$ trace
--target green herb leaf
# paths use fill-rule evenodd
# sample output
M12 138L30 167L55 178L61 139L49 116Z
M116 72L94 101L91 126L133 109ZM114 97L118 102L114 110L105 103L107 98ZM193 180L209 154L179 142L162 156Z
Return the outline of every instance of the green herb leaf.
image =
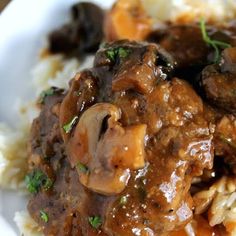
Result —
M82 95L82 93L83 92L79 91L76 93L76 97L77 95L78 97Z
M48 96L52 96L54 93L54 92L53 88L50 88L46 90L41 92L40 96L39 103L42 103L43 104L46 97Z
M113 62L116 62L114 61L118 58L126 58L131 52L131 50L130 49L126 49L122 47L117 47L119 48L109 49L106 51L106 55L109 60Z
M209 46L213 47L215 51L214 62L219 62L220 56L220 50L219 48L225 49L226 48L231 47L231 45L227 43L220 41L211 39L207 33L205 21L203 18L200 21L200 26L203 39Z
M47 213L42 210L40 212L40 217L42 220L43 221L46 223L49 221L49 218Z
M75 124L78 118L78 116L74 116L76 117L72 117L74 118L68 123L63 126L63 128L66 134L67 133L68 135L68 132L69 134Z
M126 196L122 196L120 199L120 205L126 205L128 201L127 197Z
M98 229L102 224L102 220L100 216L91 216L93 217L89 217L88 220L90 224L93 228Z
M53 181L49 178L46 178L46 179L43 184L44 191L45 189L46 191L50 189L53 185Z
M35 170L27 175L26 174L25 180L26 186L29 192L32 193L37 193L40 189L41 187L45 190L47 191L48 190L52 187L53 183L51 179L46 176L48 175L44 174L41 170Z
M79 170L84 173L88 173L89 171L88 167L80 162L78 162L76 166L78 170Z
M130 54L130 50L122 48L121 46L119 49L118 47L118 54L120 58L125 58Z
M116 57L116 51L112 49L111 50L107 50L106 52L106 56L110 59L109 60L114 62Z

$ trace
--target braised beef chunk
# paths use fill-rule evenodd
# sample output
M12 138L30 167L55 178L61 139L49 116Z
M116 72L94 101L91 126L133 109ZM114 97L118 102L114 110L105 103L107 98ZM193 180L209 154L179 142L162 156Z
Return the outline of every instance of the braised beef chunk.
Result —
M215 151L216 155L223 159L225 163L229 165L230 170L235 174L236 174L236 117L233 115L224 115L217 123L215 135Z
M236 46L235 35L235 25L225 24L224 26L220 26L216 27L211 25L205 25L205 22L202 27L200 24L182 25L166 24L165 26L150 33L147 38L147 41L158 44L168 52L172 56L174 64L175 69L172 74L176 76L186 80L193 85L196 91L202 96L204 96L202 89L199 84L202 70L208 65L219 61L219 56L225 47ZM208 42L210 41L215 41L219 42L219 45L213 45ZM204 39L204 34L207 34L208 40Z
M49 36L49 51L52 53L63 53L67 55L80 56L86 53L95 52L98 48L103 38L103 22L104 14L102 9L96 5L92 3L86 2L82 2L73 6L71 12L71 22L65 25L61 28L52 32Z
M97 52L93 68L78 73L70 84L70 88L66 95L60 92L45 97L40 116L34 122L32 127L31 150L30 162L32 171L39 169L53 181L50 187L46 192L43 187L35 192L28 206L30 212L34 219L43 227L45 235L135 235L136 230L141 235L165 235L170 232L183 228L192 219L193 211L192 198L189 191L193 177L202 175L204 169L211 169L213 161L213 136L209 126L209 121L205 118L203 102L188 83L180 79L171 77L173 66L171 56L158 46L154 44L121 41L108 44ZM41 211L46 212L48 218L47 223L41 219Z
M97 53L95 58L94 65L95 67L102 68L97 72L102 73L99 71L107 71L107 66L110 68L112 80L110 78L110 83L113 91L119 91L132 89L140 93L144 94L149 92L153 90L153 88L159 81L167 79L174 66L172 57L164 50L158 46L154 44L141 43L131 42L123 40L112 43L106 44L104 48L100 49ZM104 83L104 79L102 79L102 83ZM102 87L106 87L106 83ZM98 77L102 77L99 74Z
M106 199L96 194L89 193L80 183L78 174L76 169L72 169L68 161L65 151L65 147L61 135L59 123L59 112L61 103L64 97L63 90L54 90L54 94L46 97L42 106L42 110L38 118L34 120L32 125L30 145L30 155L29 160L31 173L43 173L51 183L47 188L41 188L34 192L34 195L29 202L28 209L33 218L43 227L43 231L45 235L56 235L60 236L69 235L97 235L97 230L91 227L89 223L88 218L94 215L101 215L100 208L95 207L99 201L102 209ZM40 181L40 174L33 180ZM42 212L46 214L46 218L41 217ZM30 184L34 187L34 181ZM90 198L93 204L90 203Z
M184 68L200 66L210 64L214 61L215 53L215 49L204 40L203 32L204 30L201 26L197 24L185 25L167 25L163 29L159 29L155 31L151 32L147 38L147 41L159 44L169 53L171 54L176 64L176 68ZM235 35L235 26L229 30L230 26L226 25L225 27L206 26L206 33L211 40L216 40L232 46L236 43L234 35ZM219 47L219 51L223 48Z
M225 110L230 113L236 113L236 68L236 48L232 47L233 48L228 48L223 51L221 61L217 64L208 66L203 70L202 75L202 85L206 95L207 99L211 101L216 106Z
M59 105L62 101L64 97L63 93L64 91L60 89L52 88L51 89L52 92L50 96L45 96L43 100L43 104L41 105L42 111L39 117L35 119L32 125L30 142L31 140L30 152L30 156L29 161L32 167L42 165L55 155L56 155L58 147L60 150L63 145L61 138L60 132L58 132L59 125L58 123Z
M147 39L148 41L160 44L167 51L172 55L176 63L177 67L186 67L195 65L203 65L209 63L207 55L209 54L211 50L208 46L204 41L202 35L200 27L197 25L174 25L168 27L168 26L164 29L155 31L150 34Z

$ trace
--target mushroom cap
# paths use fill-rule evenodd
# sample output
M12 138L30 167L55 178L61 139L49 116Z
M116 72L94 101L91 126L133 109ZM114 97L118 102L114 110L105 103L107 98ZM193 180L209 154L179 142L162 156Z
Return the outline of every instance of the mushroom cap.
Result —
M67 145L67 149L70 162L73 168L78 164L85 166L88 171L81 170L77 168L79 173L80 181L83 185L96 192L107 195L116 194L123 191L130 177L130 170L135 170L144 167L145 161L144 140L146 132L146 126L145 124L123 127L121 125L118 121L121 117L121 112L119 108L109 103L97 103L83 113L76 127L73 135L70 139ZM107 129L103 129L105 125Z

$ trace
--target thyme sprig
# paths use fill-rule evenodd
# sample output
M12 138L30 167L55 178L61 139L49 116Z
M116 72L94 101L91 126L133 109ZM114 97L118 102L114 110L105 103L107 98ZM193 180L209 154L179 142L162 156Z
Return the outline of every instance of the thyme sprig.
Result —
M227 43L220 41L212 39L209 36L206 29L206 24L204 19L202 18L200 21L200 27L203 39L208 45L214 48L215 52L214 61L215 63L219 62L220 58L220 48L223 49L231 47L231 45Z

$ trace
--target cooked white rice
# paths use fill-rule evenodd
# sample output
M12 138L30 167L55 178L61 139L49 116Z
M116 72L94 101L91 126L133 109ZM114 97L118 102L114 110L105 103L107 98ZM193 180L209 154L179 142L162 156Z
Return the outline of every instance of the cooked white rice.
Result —
M208 218L210 226L214 226L219 224L223 224L230 236L236 236L236 177L233 178L224 176L207 190L202 191L198 193L194 196L194 201L198 203L196 210L197 215L204 212L204 211L208 210Z
M236 14L236 0L142 0L144 6L149 15L158 20L169 20L174 22L179 20L192 21L199 21L200 18L203 17L207 20L209 20L221 22L227 19L233 19Z
M25 175L27 171L27 143L29 130L25 127L23 127L18 130L14 130L4 124L0 124L0 186L5 188L14 189L24 189L24 185L23 180Z
M35 85L37 95L38 95L44 90L52 86L58 87L61 88L67 88L68 86L68 82L71 78L75 77L74 76L78 70L79 66L78 60L74 59L64 60L62 55L57 55L53 56L49 56L40 61L39 61L38 65L34 68L32 72L33 81L34 87Z
M33 112L33 116L30 111L35 110L34 103L27 103L19 110L23 111L27 125L24 125L16 130L12 129L5 124L0 124L0 186L15 189L24 189L23 181L27 168L27 139L29 132L29 126L30 122L37 112ZM206 19L211 19L219 21L234 17L236 12L236 1L232 0L168 0L142 0L145 8L149 15L158 20L166 20L175 21L181 19L184 15L188 21L197 20L202 16ZM68 81L75 75L78 70L92 65L92 56L84 64L80 66L77 59L72 59L66 60L60 55L44 57L33 70L33 82L36 89L36 95L39 95L41 91L53 86L61 88L68 88ZM212 215L210 218L210 223L212 226L222 222L226 227L231 221L236 222L236 194L225 187L228 180L223 179L220 184L212 186L207 192L203 192L202 195L210 196L210 200ZM22 235L27 236L37 236L42 235L38 226L32 219L27 212L16 212L14 219ZM227 228L231 235L236 235L236 226L231 229ZM218 206L225 207L222 209Z
M35 221L30 217L29 213L25 211L20 211L22 212L16 212L15 215L14 220L16 223L20 231L20 235L25 236L42 236L41 230Z

